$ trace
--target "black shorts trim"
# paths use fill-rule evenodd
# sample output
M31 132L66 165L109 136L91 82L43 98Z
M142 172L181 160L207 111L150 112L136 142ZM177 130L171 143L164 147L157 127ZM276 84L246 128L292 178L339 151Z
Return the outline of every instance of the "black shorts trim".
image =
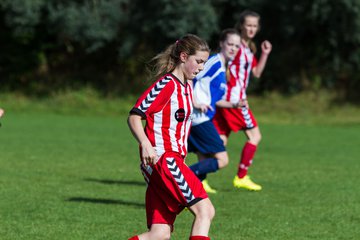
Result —
M202 200L205 198L195 198L195 199L188 203L187 207L190 207Z

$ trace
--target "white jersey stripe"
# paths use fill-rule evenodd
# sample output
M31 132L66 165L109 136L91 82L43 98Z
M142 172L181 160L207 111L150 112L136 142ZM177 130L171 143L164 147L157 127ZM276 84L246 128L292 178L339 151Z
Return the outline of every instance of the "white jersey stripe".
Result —
M179 109L178 100L178 84L175 84L174 94L171 97L171 116L175 116L176 111ZM171 147L173 151L177 152L181 149L178 150L178 140L176 137L176 135L177 131L171 131L170 133L169 131L171 142ZM171 121L170 125L170 129L176 129L178 124L178 122L176 121Z
M146 119L145 132L151 143L154 147L158 156L163 155L165 151L172 151L177 152L184 156L187 154L187 150L186 146L187 142L188 130L191 123L190 117L192 109L192 89L190 84L186 83L184 84L172 74L167 74L147 89L139 99L131 111L131 114L139 114L145 119Z

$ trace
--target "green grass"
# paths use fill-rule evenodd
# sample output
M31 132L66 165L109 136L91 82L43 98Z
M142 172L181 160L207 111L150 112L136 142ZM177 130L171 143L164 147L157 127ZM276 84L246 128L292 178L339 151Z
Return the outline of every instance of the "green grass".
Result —
M125 116L81 116L44 113L8 113L2 120L3 125L0 129L0 227L1 239L125 239L132 235L146 231L144 201L145 185L138 168L138 147L127 128ZM217 239L356 239L360 234L359 226L360 222L360 179L359 124L319 126L313 125L271 124L265 123L261 125L263 139L250 172L254 180L262 184L264 189L257 193L233 189L231 182L236 170L239 152L244 142L243 134L233 134L230 139L228 148L231 160L228 167L208 177L211 185L219 190L219 194L209 196L216 208L216 216L211 227L211 238ZM187 239L191 226L192 216L188 211L178 215L172 239ZM191 153L187 161L191 163L195 161L195 156Z
M90 91L91 98L81 93L60 95L47 99L35 100L9 95L0 95L0 106L6 109L6 115L1 119L0 140L0 239L126 239L131 236L146 231L144 200L145 185L139 170L138 147L126 125L126 113L135 99L102 99ZM360 180L359 176L360 168L360 110L357 106L330 107L323 101L307 101L312 104L302 103L303 98L295 97L281 104L282 97L273 94L266 99L254 98L252 104L259 121L263 137L250 172L252 179L263 186L263 191L257 193L234 189L231 182L235 174L240 152L245 140L242 133L231 134L228 149L231 160L229 166L215 174L209 175L209 183L220 192L210 197L216 209L216 215L211 228L210 236L214 239L234 240L243 239L265 240L272 239L296 240L311 239L357 239L360 234ZM189 212L183 212L177 218L172 239L187 239L193 218ZM187 164L197 161L193 154L189 154ZM306 104L310 108L303 109Z

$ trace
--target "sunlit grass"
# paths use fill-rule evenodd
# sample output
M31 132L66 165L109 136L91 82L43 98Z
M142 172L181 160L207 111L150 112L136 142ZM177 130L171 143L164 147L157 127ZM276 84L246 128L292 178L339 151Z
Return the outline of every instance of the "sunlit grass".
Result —
M0 239L122 239L146 231L144 201L145 185L139 170L138 147L126 125L126 114L136 99L104 99L93 93L68 94L49 99L33 100L6 95L0 95L0 106L5 108L6 114L1 120L0 139ZM301 112L299 107L287 105L301 100L292 98L287 102L279 101L278 106L271 111L267 108L273 103L254 97L251 102L259 122L263 137L250 172L254 180L263 186L263 191L257 193L234 189L231 182L236 172L240 152L245 140L242 133L231 134L228 147L230 162L229 166L215 174L209 175L209 183L220 192L210 197L216 209L216 215L210 233L211 239L252 239L256 240L287 239L356 239L360 234L358 226L360 222L360 193L357 189L360 184L360 153L358 149L360 142L359 110L354 106L330 109L334 112L321 111L321 116ZM192 218L188 211L180 214L177 219L172 239L188 239ZM187 159L188 165L196 161L195 155L190 154ZM271 99L284 99L279 96L267 96ZM83 98L83 94L94 99ZM75 99L71 104L70 99Z

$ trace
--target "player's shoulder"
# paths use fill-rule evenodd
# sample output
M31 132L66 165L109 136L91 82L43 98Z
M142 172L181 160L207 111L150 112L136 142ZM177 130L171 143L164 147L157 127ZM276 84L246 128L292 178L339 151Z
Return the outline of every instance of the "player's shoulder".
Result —
M222 60L221 59L219 54L215 54L210 57L206 63L203 71L204 75L210 75L214 74L217 70L223 68Z
M162 89L166 87L168 88L169 87L174 86L176 79L176 77L170 73L169 73L162 76L156 80L152 87L155 88L159 89L160 88Z
M211 55L208 59L206 63L208 65L213 65L219 63L221 63L221 58L219 53L218 53Z

